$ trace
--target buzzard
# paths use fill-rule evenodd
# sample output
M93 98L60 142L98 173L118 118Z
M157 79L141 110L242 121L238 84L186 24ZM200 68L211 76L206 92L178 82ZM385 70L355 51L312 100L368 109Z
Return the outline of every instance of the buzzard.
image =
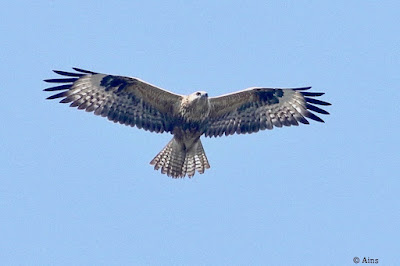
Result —
M320 122L325 122L312 112L328 115L329 113L315 105L327 106L331 104L315 98L325 93L307 91L312 87L284 89L280 88L264 88L256 87L216 97L209 97L206 91L198 91L188 95L181 95L170 92L133 77L118 76L98 73L77 68L72 68L77 72L53 71L64 77L55 79L48 79L44 82L59 84L44 90L51 92L60 91L46 99L54 99L61 98L61 103L72 103L69 105L107 118L111 121L157 133L168 132L174 135L172 139L154 158L150 163L156 170L161 169L161 173L177 179L185 176L192 177L196 171L202 174L210 165L204 151L200 138L203 134L207 137L216 137L225 135L253 133L262 130L278 127L305 124L309 124L307 118Z

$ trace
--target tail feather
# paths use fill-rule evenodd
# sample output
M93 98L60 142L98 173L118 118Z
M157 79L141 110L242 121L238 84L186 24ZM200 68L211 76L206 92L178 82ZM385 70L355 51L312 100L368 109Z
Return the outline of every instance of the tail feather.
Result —
M202 145L201 141L199 140L197 147L195 159L195 166L197 170L200 174L203 174L205 170L205 169L209 169L210 167L209 163Z
M211 168L206 156L202 144L199 138L191 147L187 148L182 142L178 141L174 137L162 150L149 164L154 165L154 169L157 170L161 168L161 173L166 174L174 178L178 178L186 176L190 177L194 176L196 169L200 174L204 173L205 169Z

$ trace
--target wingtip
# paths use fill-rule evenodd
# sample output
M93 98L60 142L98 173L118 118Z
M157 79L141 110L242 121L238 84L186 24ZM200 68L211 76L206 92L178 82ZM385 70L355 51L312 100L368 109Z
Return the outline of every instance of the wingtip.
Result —
M74 70L82 73L91 74L97 74L97 73L92 71L86 70L80 68L74 67L71 68L74 69Z
M321 96L325 94L326 93L320 92L308 92L303 91L299 92L304 96L315 97Z
M293 90L298 91L308 90L312 88L312 86L305 86L307 87L302 87L293 89Z
M60 75L64 75L65 71L56 70L52 70L53 72Z

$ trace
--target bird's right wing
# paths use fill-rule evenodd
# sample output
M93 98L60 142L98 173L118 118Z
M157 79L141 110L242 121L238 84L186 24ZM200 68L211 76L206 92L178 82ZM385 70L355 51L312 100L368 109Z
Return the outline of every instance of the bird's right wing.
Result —
M61 103L71 103L70 106L85 110L107 118L112 121L156 132L172 131L174 119L174 111L180 103L182 96L162 89L150 84L135 78L103 74L75 68L76 72L53 71L56 73L67 77L59 79L48 79L44 82L63 84L58 86L45 89L45 91L64 91L46 98L51 99L62 98Z

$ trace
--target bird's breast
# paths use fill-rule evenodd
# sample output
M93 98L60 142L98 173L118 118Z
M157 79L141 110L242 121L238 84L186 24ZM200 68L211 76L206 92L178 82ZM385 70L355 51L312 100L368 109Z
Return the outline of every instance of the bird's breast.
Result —
M188 122L201 122L205 121L208 117L210 112L210 105L208 99L192 101L185 101L181 104L179 112L183 120L187 121Z

